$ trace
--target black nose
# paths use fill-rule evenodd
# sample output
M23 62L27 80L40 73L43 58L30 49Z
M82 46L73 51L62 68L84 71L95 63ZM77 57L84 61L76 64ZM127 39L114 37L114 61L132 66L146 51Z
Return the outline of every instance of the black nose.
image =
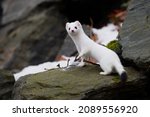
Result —
M74 30L70 30L73 32L74 32Z

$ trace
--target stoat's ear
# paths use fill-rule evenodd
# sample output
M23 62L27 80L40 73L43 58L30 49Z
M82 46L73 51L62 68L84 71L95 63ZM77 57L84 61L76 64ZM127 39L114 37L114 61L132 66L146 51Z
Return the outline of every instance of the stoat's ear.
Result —
M69 24L71 23L67 22L66 25L66 29L67 29Z
M79 21L75 21L75 22L80 28L81 24Z

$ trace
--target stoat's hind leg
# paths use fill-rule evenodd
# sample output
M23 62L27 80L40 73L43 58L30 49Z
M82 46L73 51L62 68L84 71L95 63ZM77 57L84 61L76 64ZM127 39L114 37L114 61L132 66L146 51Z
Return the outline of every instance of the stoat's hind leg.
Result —
M100 72L101 75L108 75L112 73L112 69L109 65L101 64L100 66L103 71L104 72Z

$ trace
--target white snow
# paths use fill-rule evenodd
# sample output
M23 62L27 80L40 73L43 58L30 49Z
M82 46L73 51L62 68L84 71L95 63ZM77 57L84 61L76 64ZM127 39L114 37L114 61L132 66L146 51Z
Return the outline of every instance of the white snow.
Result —
M75 58L76 57L65 57L66 60L64 60L56 62L46 62L38 65L34 65L26 67L21 71L17 73L14 74L14 77L16 81L21 77L26 75L39 73L42 72L52 69L56 69L60 67L56 66L59 64L61 68L65 67L69 68L71 66L76 66L80 63L77 61L78 62L74 62ZM69 66L67 66L67 62L69 58L70 62L69 60Z
M117 39L118 33L118 27L111 23L107 24L109 25L103 27L100 29L93 28L92 30L94 34L95 33L96 34L98 38L97 43L104 44L102 45L107 45L110 41L117 40L119 39Z

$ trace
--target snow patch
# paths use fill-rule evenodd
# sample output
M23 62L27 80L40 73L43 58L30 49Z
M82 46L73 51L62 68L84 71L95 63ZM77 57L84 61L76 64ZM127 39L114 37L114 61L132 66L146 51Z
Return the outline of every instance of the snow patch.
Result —
M96 42L106 46L108 43L114 40L118 40L117 37L119 32L118 31L118 27L113 24L114 23L109 23L108 25L103 27L100 29L93 28L92 30L95 35L96 33L98 40Z
M14 74L15 81L16 81L21 77L26 75L39 73L42 72L53 69L55 69L59 68L58 65L59 64L61 68L68 68L72 66L76 66L80 63L77 61L75 63L74 59L75 61L75 57L65 57L65 56L63 57L67 60L64 60L56 62L46 62L38 65L34 65L26 67L21 71L19 72ZM68 61L69 59L69 63ZM68 63L68 67L67 65Z

